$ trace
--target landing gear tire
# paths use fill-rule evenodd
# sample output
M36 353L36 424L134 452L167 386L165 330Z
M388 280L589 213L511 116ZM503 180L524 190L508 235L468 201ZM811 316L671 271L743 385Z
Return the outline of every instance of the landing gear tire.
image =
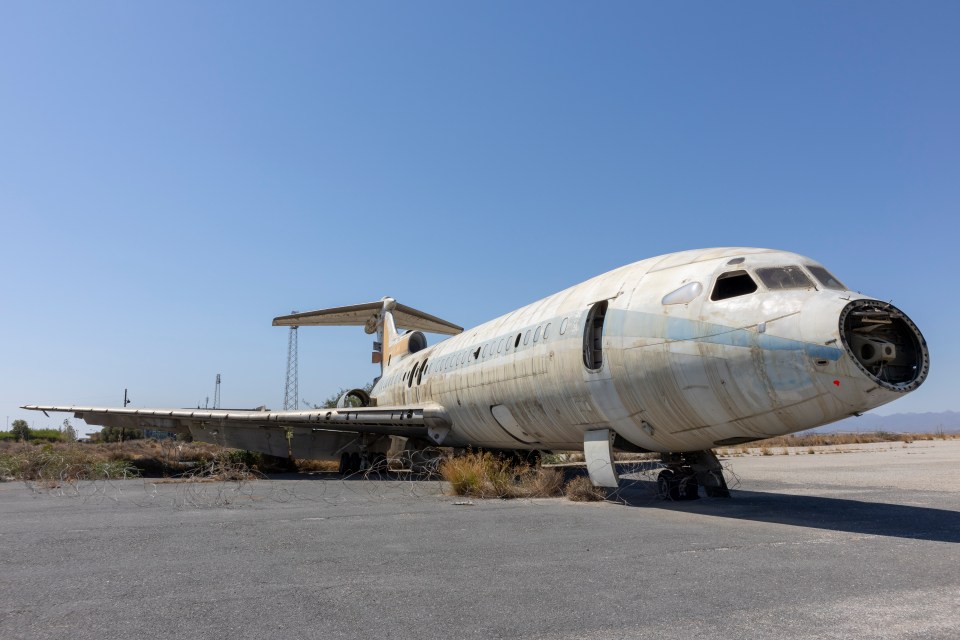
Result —
M348 473L352 474L361 471L361 458L359 452L354 452L349 455L349 468Z
M709 483L705 482L704 487L705 492L708 497L730 498L730 493L726 486L726 484L720 471L709 471L708 473L710 481Z
M691 475L682 477L679 483L679 487L680 500L695 500L699 498L699 484L695 476L691 474Z
M696 478L693 474L688 474L678 473L671 469L664 469L658 474L657 481L657 491L658 495L661 499L673 501L682 501L695 500L699 498L699 484Z
M664 500L675 501L680 499L679 485L673 471L669 469L665 469L658 474L657 481L657 489L658 497Z

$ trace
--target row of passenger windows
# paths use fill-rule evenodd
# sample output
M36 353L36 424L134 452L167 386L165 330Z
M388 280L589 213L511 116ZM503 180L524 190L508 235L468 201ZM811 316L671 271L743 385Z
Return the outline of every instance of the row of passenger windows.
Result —
M414 363L413 367L401 375L400 381L406 383L408 387L412 387L414 383L421 384L425 375L458 368L473 361L489 358L519 349L521 345L531 345L548 340L554 333L554 322L548 322L521 332L487 342L471 350L464 350L441 358L431 364L428 359ZM559 326L559 334L564 335L571 327L569 318L563 318Z

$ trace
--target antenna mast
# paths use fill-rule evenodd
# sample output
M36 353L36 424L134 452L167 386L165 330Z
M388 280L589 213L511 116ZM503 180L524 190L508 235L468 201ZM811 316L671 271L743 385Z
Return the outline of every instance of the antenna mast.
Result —
M215 391L212 409L216 409L220 408L220 392L221 378L221 374L217 373L216 378Z
M297 326L291 326L288 341L288 354L287 363L286 382L283 406L284 410L297 410L299 405L298 392L298 349ZM298 313L295 310L290 313Z

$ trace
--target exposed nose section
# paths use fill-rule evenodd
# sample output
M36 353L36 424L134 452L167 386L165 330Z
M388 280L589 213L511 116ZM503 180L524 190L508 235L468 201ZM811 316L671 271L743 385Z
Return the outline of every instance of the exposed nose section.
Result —
M925 381L929 370L929 355L926 343L918 327L901 311L892 305L881 301L860 298L844 306L839 319L839 330L844 347L861 371L883 388L898 392L912 391Z

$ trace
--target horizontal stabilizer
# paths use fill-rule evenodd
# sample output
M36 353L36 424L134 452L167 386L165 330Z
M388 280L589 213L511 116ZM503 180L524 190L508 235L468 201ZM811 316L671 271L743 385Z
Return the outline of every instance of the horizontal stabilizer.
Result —
M371 321L375 325L379 314L383 307L383 301L292 314L273 318L273 326L370 326ZM464 328L408 306L396 303L391 311L397 328L402 329L418 330L431 333L454 335L461 333Z

